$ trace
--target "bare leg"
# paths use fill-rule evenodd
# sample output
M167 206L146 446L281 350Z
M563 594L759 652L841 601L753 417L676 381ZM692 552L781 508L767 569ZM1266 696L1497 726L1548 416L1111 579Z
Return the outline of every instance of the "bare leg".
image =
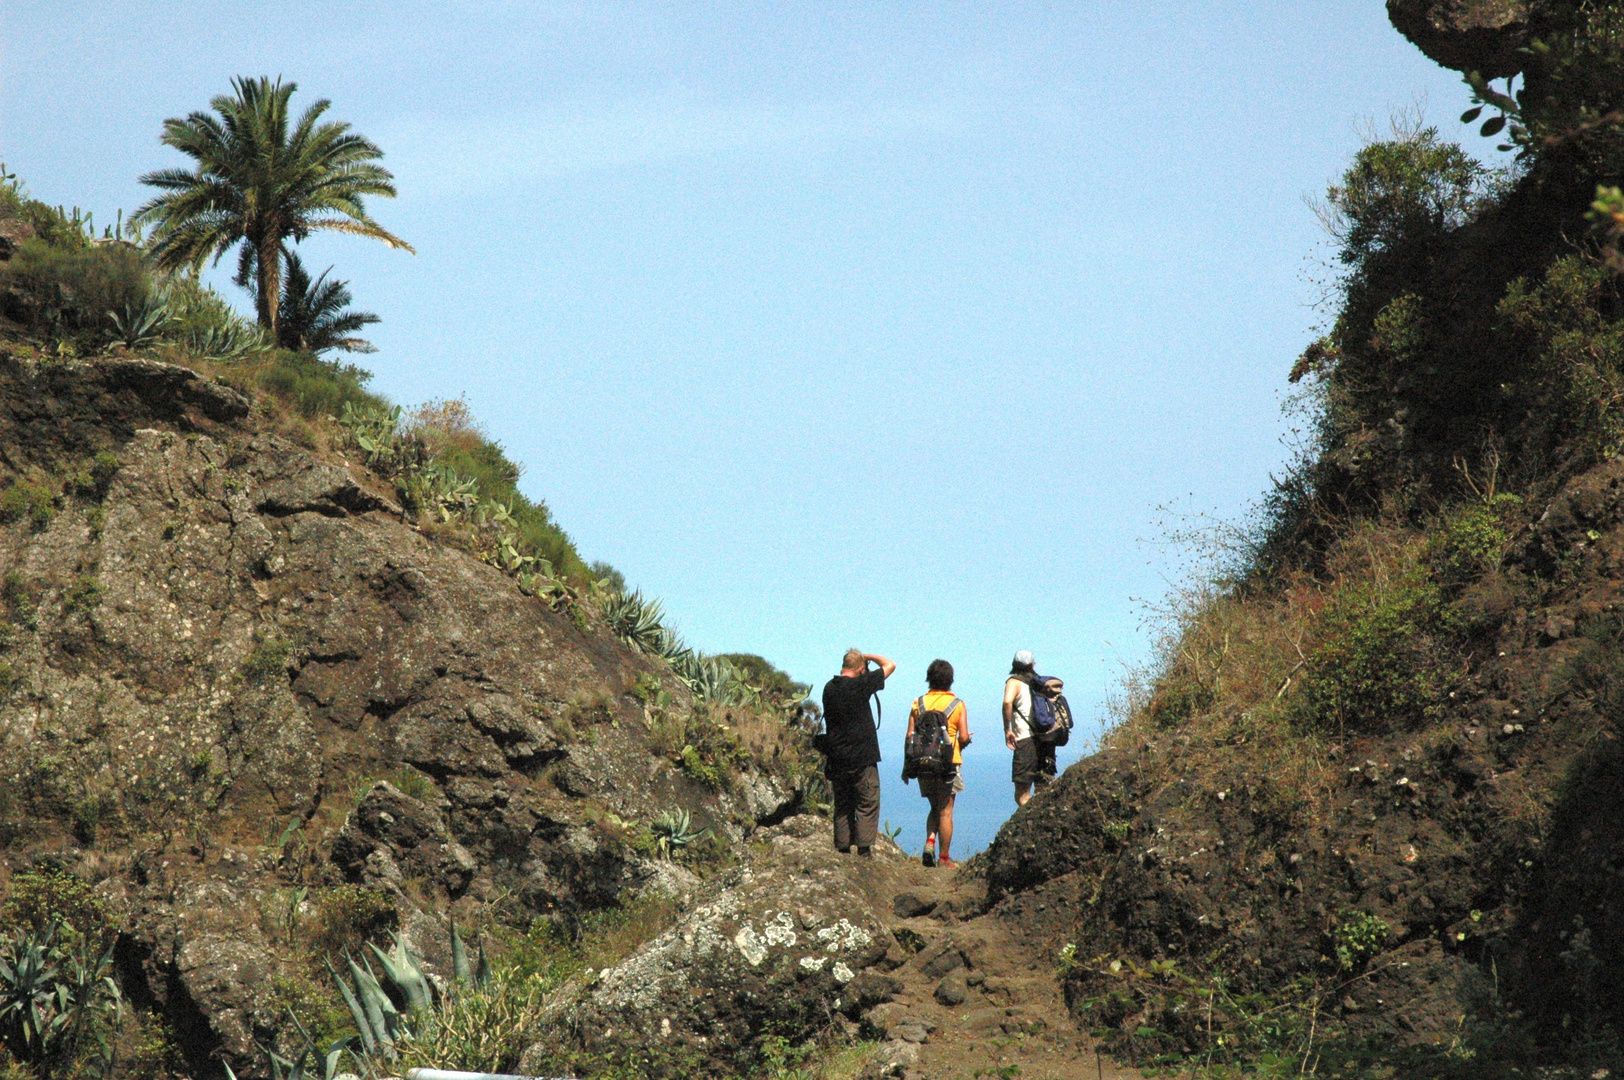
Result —
M942 804L936 814L938 821L938 848L939 858L945 860L949 858L950 847L954 829L953 820L953 812L956 795L950 792L942 800Z
M1024 806L1029 799L1031 794L1031 784L1027 783L1015 784L1015 800L1018 806Z

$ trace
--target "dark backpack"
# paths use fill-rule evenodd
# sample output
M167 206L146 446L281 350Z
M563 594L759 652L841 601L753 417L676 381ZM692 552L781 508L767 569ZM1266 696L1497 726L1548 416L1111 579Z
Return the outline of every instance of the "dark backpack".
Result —
M1038 741L1056 746L1067 745L1072 724L1071 711L1064 695L1057 695L1052 699L1042 694L1038 688L1044 681L1041 676L1034 675L1029 683L1032 687L1031 698L1032 704L1030 724L1034 738Z
M1038 713L1037 700L1043 700L1045 710L1050 716L1049 726L1044 730L1035 731L1035 737L1041 742L1059 747L1067 745L1073 724L1071 711L1064 695L1058 695L1053 699L1041 699L1039 694L1034 696L1033 718L1035 727Z
M926 709L923 696L916 701L913 733L906 737L904 751L903 780L922 776L943 777L952 772L955 742L949 731L948 719L959 706L959 698L953 697L944 710Z

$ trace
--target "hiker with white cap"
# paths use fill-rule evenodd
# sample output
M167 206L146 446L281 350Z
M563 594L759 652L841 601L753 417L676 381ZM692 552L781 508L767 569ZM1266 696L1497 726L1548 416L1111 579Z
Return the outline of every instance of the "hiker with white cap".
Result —
M1019 807L1027 802L1035 788L1045 786L1054 779L1056 771L1054 743L1035 738L1032 723L1033 709L1032 682L1036 677L1034 656L1029 650L1021 650L1014 655L1010 674L1006 680L1003 704L1003 716L1006 744L1013 752L1012 775L1016 803Z

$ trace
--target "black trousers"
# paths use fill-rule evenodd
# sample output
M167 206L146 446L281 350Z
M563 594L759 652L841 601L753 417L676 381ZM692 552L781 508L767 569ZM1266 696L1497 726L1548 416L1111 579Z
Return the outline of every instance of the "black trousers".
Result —
M834 846L843 851L854 844L860 848L871 847L876 841L879 819L880 785L877 766L869 765L850 769L831 769L829 777L833 789L834 805Z

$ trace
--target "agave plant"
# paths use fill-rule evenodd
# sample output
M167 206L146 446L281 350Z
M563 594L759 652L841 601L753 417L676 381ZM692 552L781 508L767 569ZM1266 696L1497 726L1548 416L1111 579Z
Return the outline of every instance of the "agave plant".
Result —
M108 1028L123 1019L123 999L112 975L112 947L99 954L83 938L71 944L58 940L58 925L44 929L20 928L0 948L0 1042L16 1060L37 1065L60 1056L71 1056L87 1036L95 1040L105 1062L111 1062L113 1053Z
M345 956L352 983L347 983L328 961L329 968L356 1025L360 1049L350 1048L368 1074L378 1074L377 1063L394 1061L398 1055L398 1044L404 1039L431 1039L438 1022L438 1011L443 1004L435 985L423 970L420 959L398 932L388 953L369 942L368 947L384 972L381 979L373 970L368 957L359 964ZM453 922L450 933L455 988L479 988L488 984L492 974L481 944L477 964L471 963L465 946ZM306 1051L314 1051L314 1044L306 1037ZM403 1015L397 1001L406 1008Z
M165 293L154 291L126 303L122 312L111 311L106 312L114 330L114 341L132 350L144 348L157 342L161 336L161 332L171 321L172 311Z
M663 646L669 633L663 625L664 612L659 600L645 598L639 589L629 594L614 594L603 605L603 610L611 631L625 643L641 652L649 654L663 654Z
M256 325L243 322L233 322L221 325L211 325L189 331L185 334L182 344L194 355L204 359L223 361L236 360L265 346L264 336Z
M661 812L650 825L650 831L654 838L656 852L662 858L670 859L681 850L704 839L711 834L709 829L697 831L693 829L692 814L686 809L676 808Z
M668 661L679 674L690 672L697 661L697 655L676 632L662 626L656 638L655 652Z
M701 701L736 705L742 702L743 684L733 664L720 657L706 656L688 647L673 633L666 629L661 651L677 675Z

